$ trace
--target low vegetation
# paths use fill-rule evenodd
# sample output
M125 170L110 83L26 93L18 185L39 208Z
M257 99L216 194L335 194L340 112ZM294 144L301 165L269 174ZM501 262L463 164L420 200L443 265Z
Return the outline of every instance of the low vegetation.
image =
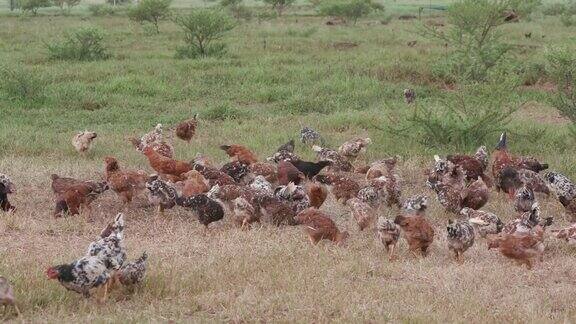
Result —
M84 27L68 33L64 40L55 42L47 45L49 57L53 59L66 60L91 61L108 59L110 55L103 44L104 36L103 32L97 28L93 27Z
M162 19L166 19L170 13L170 5L173 0L141 0L138 4L128 11L129 18L133 20L138 22L143 23L147 22L153 25L156 33L160 33L159 23Z
M178 48L177 53L177 58L193 58L211 56L222 56L225 52L226 46L224 43L218 42L224 35L236 26L229 17L220 11L209 9L198 9L187 15L178 16L173 20L181 27L184 32L184 37L186 45Z

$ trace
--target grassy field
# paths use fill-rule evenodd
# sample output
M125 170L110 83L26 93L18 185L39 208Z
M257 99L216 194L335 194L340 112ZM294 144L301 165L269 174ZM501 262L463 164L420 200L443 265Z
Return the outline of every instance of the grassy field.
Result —
M435 154L453 153L458 148L429 146L385 132L391 116L403 117L410 108L403 102L402 91L409 86L416 90L419 105L434 110L454 88L435 75L432 66L448 52L443 45L420 37L416 32L419 21L395 19L401 13L417 13L417 6L429 1L383 1L394 18L384 26L376 15L360 21L356 26L326 26L324 18L310 16L311 10L264 22L252 21L240 24L224 40L230 45L226 57L195 60L175 60L174 53L184 36L172 22L160 23L161 34L148 36L139 25L122 16L92 17L82 12L69 16L40 15L36 17L0 16L0 64L19 67L40 81L43 100L12 100L0 92L0 172L10 175L19 190L11 199L19 209L16 215L0 214L0 274L13 280L22 317L0 313L0 319L30 322L225 322L575 322L575 250L549 237L544 261L529 272L487 249L482 239L465 255L466 261L461 266L451 260L445 240L446 215L434 198L429 215L437 231L430 257L421 260L408 256L405 241L400 246L400 260L391 263L372 231L359 232L346 210L331 199L324 208L352 237L342 248L324 242L313 248L300 228L277 228L267 225L247 231L236 229L228 219L216 225L212 234L203 237L200 223L182 210L168 211L166 219L157 219L143 196L127 213L126 241L130 257L137 257L144 249L151 256L147 281L133 293L115 292L105 305L90 303L45 278L46 267L77 259L109 219L121 210L119 199L111 191L93 204L94 216L52 219L53 198L50 189L50 173L95 180L102 176L104 156L115 155L123 166L151 171L144 157L132 148L125 137L146 132L159 122L168 126L199 112L201 126L191 144L175 141L177 158L188 160L200 152L221 163L227 159L217 146L227 143L243 143L264 158L289 139L296 138L303 124L317 128L334 148L353 136L368 135L374 140L367 154L369 161L400 153L402 160L399 169L405 180L405 196L417 193L433 194L424 187L423 171ZM520 107L509 126L511 151L539 157L556 169L576 179L576 157L573 138L568 137L567 123L549 103L545 76L539 82L518 87L510 101ZM526 64L541 62L544 48L550 45L576 46L574 27L564 27L556 18L537 15L531 20L503 26L505 41L514 45L512 60ZM65 32L80 26L97 26L106 31L106 43L114 57L102 62L69 62L48 60L45 44L60 39ZM71 136L85 128L99 133L95 148L86 159L78 156L70 144ZM514 217L513 206L500 195L494 193L486 209L498 213L504 221ZM561 207L553 198L540 198L544 215L556 216L556 227L568 224ZM315 158L308 148L298 145L297 152L309 160ZM493 133L485 144L492 149L499 134ZM422 20L445 21L440 12ZM185 7L189 1L179 0L175 4ZM355 47L343 49L345 43L356 43ZM405 45L412 40L418 41L415 47Z

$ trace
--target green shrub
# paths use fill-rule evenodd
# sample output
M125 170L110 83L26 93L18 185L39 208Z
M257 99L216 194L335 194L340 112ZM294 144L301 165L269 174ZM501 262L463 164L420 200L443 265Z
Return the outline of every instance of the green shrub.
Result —
M443 57L442 60L450 63L443 63L451 73L468 80L475 81L483 81L487 79L491 70L497 70L506 60L509 47L502 40L502 34L498 28L506 23L503 17L503 12L510 10L528 12L530 7L525 5L521 0L458 0L448 8L448 21L450 25L447 30L440 30L436 27L423 25L420 30L422 35L426 37L439 40L443 44L448 44L453 50L448 57ZM520 5L527 6L523 8L519 8Z
M171 0L141 0L136 6L129 10L128 15L130 19L142 23L147 22L152 24L155 27L156 33L159 33L159 21L169 16L170 12L170 8Z
M82 0L53 0L54 5L58 6L61 10L64 10L66 5L68 13L73 8L71 7L77 6L80 2Z
M112 15L115 13L115 9L111 6L106 4L95 4L89 6L88 9L93 16L99 16Z
M454 147L460 149L467 149L485 144L488 137L505 129L511 120L511 115L517 110L518 106L511 97L514 93L515 80L508 80L503 82L485 83L471 83L464 85L458 90L453 93L448 94L446 98L436 103L428 103L424 106L417 104L409 111L403 114L396 114L392 116L387 130L393 135L410 139L428 147Z
M545 6L544 7L542 11L544 15L555 16L557 16L563 14L566 10L566 5L563 3L552 3Z
M221 39L228 31L232 30L235 26L234 22L225 14L219 11L208 9L199 9L191 12L190 14L176 17L175 22L184 30L186 45L177 50L177 57L182 58L193 58L209 56L221 56L225 51L225 44L221 43L213 43Z
M553 78L557 85L557 90L550 98L553 105L562 115L571 120L574 125L576 125L576 55L573 50L566 47L551 47L546 50L546 57L547 63L546 68L549 75Z
M347 21L351 21L356 25L357 20L369 14L375 10L383 10L383 7L375 3L371 0L325 0L320 3L318 10L319 14L326 16L338 17Z
M293 4L294 4L296 0L260 0L266 4L271 6L276 12L278 16L282 16L285 10Z
M52 6L52 4L50 0L19 0L19 5L21 10L25 11L29 11L33 13L33 15L37 15L38 9Z
M234 18L238 20L242 19L249 20L252 18L252 11L247 7L243 4L243 0L220 0L219 5L229 11Z
M132 3L132 0L106 0L106 3L116 6L117 5L124 5Z
M23 100L36 101L44 99L43 89L47 86L44 80L28 70L18 66L14 67L0 66L0 90L5 93L6 97L10 100Z
M67 34L64 41L48 44L49 57L53 59L68 60L90 61L108 59L110 56L103 44L104 35L99 29L91 27L84 27L86 28L81 28L72 33Z
M203 120L204 119L213 121L234 120L243 118L246 114L242 111L236 108L230 106L226 104L222 104L208 109L206 112L202 113Z
M310 37L318 31L318 28L316 27L311 27L302 30L288 29L288 31L286 33L288 36L295 37L309 38Z
M566 12L560 16L560 20L563 26L568 27L572 27L570 26L576 25L576 16L573 15L567 12Z

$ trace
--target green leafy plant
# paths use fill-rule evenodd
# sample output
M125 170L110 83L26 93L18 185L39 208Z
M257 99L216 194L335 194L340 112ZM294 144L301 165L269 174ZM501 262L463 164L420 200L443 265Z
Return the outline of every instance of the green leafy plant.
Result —
M435 104L428 104L424 106L417 104L408 112L404 115L396 115L391 118L390 125L387 130L394 135L409 138L423 145L430 147L453 147L461 149L467 149L484 144L489 135L503 131L511 120L511 116L519 107L510 96L515 85L515 81L512 80L487 84L483 83L468 83Z
M366 16L375 10L385 10L382 6L370 0L324 0L319 4L318 9L319 15L337 17L344 19L346 21L352 21L355 25L359 18Z
M160 33L159 26L159 21L168 17L170 13L170 8L171 0L141 0L138 4L128 11L128 15L130 19L142 23L147 22L152 24L155 28L156 33Z
M243 0L220 0L219 5L229 11L236 20L244 19L248 20L252 18L252 11L248 7L243 4Z
M206 112L202 113L203 119L214 121L234 120L243 118L246 114L244 112L236 108L230 106L226 104L222 104L208 109Z
M442 59L444 65L449 66L450 73L471 81L483 81L488 78L490 70L495 69L505 61L509 46L502 41L502 34L499 29L506 22L503 16L505 12L513 11L527 14L534 8L519 0L459 0L448 8L448 21L450 25L446 31L441 31L437 27L424 25L420 28L420 32L423 36L441 41L453 49L449 57Z
M190 14L176 17L174 20L183 30L185 34L185 38L186 46L182 47L177 50L177 57L182 58L192 58L208 56L217 56L222 55L225 51L225 44L214 42L221 39L224 35L236 26L229 16L219 11L208 9L199 9L191 12Z
M550 96L550 100L553 106L565 117L569 119L572 123L571 130L576 139L576 55L573 50L566 47L551 47L546 49L546 58L547 62L546 67L548 73L557 84L557 89L554 94Z
M282 16L282 15L285 11L285 10L295 3L296 0L260 0L266 4L271 6L276 12L278 16Z
M20 8L21 10L30 12L34 15L37 15L39 9L52 6L52 4L50 0L20 0L19 2Z
M98 16L115 15L115 8L107 4L93 4L95 5L90 5L88 8L89 12L94 16Z
M12 67L4 66L0 66L0 91L4 92L4 93L9 100L19 100L38 101L44 99L43 89L46 87L46 83L42 78L38 77L38 73L33 73L27 69L19 66Z
M68 60L90 61L108 59L110 56L103 44L104 35L99 29L92 27L85 27L77 30L72 33L68 33L63 41L46 45L49 52L49 57L53 59Z

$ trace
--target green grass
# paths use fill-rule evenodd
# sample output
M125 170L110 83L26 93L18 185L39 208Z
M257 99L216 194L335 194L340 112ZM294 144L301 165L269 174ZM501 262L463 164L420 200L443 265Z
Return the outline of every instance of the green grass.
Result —
M176 157L188 161L200 151L219 163L227 159L217 146L235 142L252 148L262 159L290 138L296 138L303 124L318 129L332 148L353 136L368 135L374 140L367 157L370 161L395 154L402 155L401 173L406 179L407 194L423 192L422 171L434 154L452 153L456 149L427 147L380 130L391 124L389 116L402 116L409 107L403 102L402 91L409 86L416 90L418 103L433 110L451 88L433 74L434 63L446 56L443 45L421 38L416 32L417 20L394 20L383 26L375 16L360 21L357 26L328 26L307 7L274 21L242 23L225 37L229 53L222 59L175 60L175 49L182 43L182 33L172 22L161 22L161 35L147 36L142 28L124 16L90 17L82 6L71 16L54 16L57 10L43 10L38 17L1 16L0 23L0 63L25 68L43 81L43 100L9 99L0 91L0 172L10 174L20 189L13 199L20 210L16 216L0 216L0 273L13 279L25 321L103 322L276 321L287 322L366 321L423 322L466 321L509 322L575 320L571 273L574 267L574 251L551 239L546 261L533 272L521 270L494 253L489 253L481 241L467 255L468 261L460 267L450 262L444 239L446 218L435 201L430 216L436 226L438 242L433 246L432 257L422 261L409 258L403 245L400 262L388 264L380 244L368 233L358 233L348 216L335 217L339 226L353 231L350 244L342 249L326 243L311 249L299 228L277 229L269 226L243 233L228 223L218 226L214 235L203 238L199 224L183 211L174 211L166 220L152 220L152 208L129 209L128 246L131 256L147 248L152 258L148 281L132 295L115 294L112 302L102 306L83 303L81 298L46 280L42 271L49 265L77 258L108 219L121 208L116 195L109 193L95 204L96 223L88 223L81 217L62 220L51 220L52 197L49 187L49 173L86 178L100 178L104 156L115 155L125 167L150 170L144 158L132 149L125 137L146 132L159 123L170 126L198 112L201 124L191 145L176 141ZM567 124L548 103L542 86L518 88L518 104L524 103L511 122L510 146L515 153L531 154L551 164L551 168L576 178L575 140L567 136ZM516 63L540 62L545 45L576 45L573 28L565 28L555 17L537 17L531 21L504 25L505 42L517 45L511 55ZM81 26L98 26L106 32L105 41L114 57L100 62L49 61L45 44L60 39L65 32ZM69 143L74 133L86 129L98 132L96 146L86 159L79 158ZM414 13L429 1L382 1L392 15ZM514 214L509 203L495 193L489 207L507 220ZM554 199L543 199L544 212L558 217L560 225L567 223ZM330 201L327 210L334 215L346 215L346 210ZM179 9L203 4L181 0L174 3ZM311 150L298 146L298 154L313 160ZM359 46L340 50L335 43L354 42ZM493 134L486 146L493 147L499 134ZM415 48L405 45L409 40L418 40ZM529 39L523 38L526 31L534 35ZM432 4L446 4L451 1L436 1ZM443 20L440 12L432 19Z

